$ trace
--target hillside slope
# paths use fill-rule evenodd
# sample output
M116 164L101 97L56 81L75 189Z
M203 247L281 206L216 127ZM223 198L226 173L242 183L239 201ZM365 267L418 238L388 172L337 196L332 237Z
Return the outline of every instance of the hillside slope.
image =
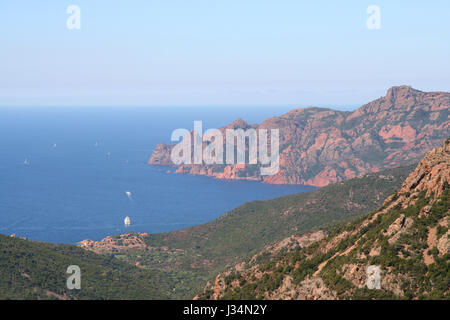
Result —
M122 256L131 263L167 271L174 271L184 275L183 282L176 290L185 290L186 298L191 298L213 276L227 265L234 263L261 249L266 245L290 236L329 226L334 223L348 220L371 211L381 204L383 200L399 187L413 167L406 167L392 169L339 183L306 193L296 194L265 201L254 201L240 206L209 223L169 233L148 235L138 234L128 234L110 237L98 242L86 241L81 243L87 249L97 252Z
M148 269L143 269L133 266L110 255L99 255L82 249L72 245L56 245L48 243L36 242L0 235L0 300L9 299L147 299L165 299L174 294L173 289L169 283L176 283L178 279L172 278L170 274ZM69 265L79 265L81 272L81 290L68 290L66 284L67 279L70 275L66 273Z
M249 259L230 268L216 277L215 282L210 284L198 298L217 299L368 299L376 298L389 299L401 298L412 299L450 299L450 233L449 229L450 197L450 139L447 139L442 147L430 151L411 174L407 177L399 191L389 197L381 208L363 218L338 228L322 240L317 234L313 244L300 245L295 241L288 239L266 248Z
M391 87L385 96L362 106L353 112L346 112L312 107L293 110L284 115L268 119L259 125L250 125L240 119L221 129L222 133L229 128L280 129L280 169L277 174L270 176L261 176L258 165L185 165L177 166L177 172L211 176L221 179L238 179L261 180L266 183L277 184L303 184L322 186L341 181L368 173L418 162L430 148L439 146L450 134L450 93L440 92L422 92L407 86ZM152 153L149 164L156 165L174 165L169 158L173 145L159 144Z

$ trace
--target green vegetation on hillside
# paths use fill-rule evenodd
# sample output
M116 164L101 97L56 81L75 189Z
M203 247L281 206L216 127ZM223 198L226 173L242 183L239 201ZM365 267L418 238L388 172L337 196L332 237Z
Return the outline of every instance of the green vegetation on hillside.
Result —
M150 235L146 240L148 246L156 249L137 252L130 251L125 253L130 262L166 270L175 270L186 275L184 286L187 298L191 298L214 275L228 265L241 260L260 250L265 246L292 235L328 227L341 222L366 214L382 204L384 200L398 188L414 166L391 169L357 178L304 193L290 195L271 200L250 202L240 206L209 223L174 232Z
M265 201L256 201L245 204L227 213L210 223L170 233L151 235L145 238L148 247L144 249L127 249L112 253L98 254L74 246L32 242L0 235L0 299L51 299L55 298L84 299L168 299L191 298L218 272L223 270L226 266L246 258L270 244L289 236L327 227L363 215L381 205L385 198L398 188L411 170L412 166L387 170L353 179L306 193L296 194ZM82 290L66 290L67 270L68 265L79 265L82 273ZM279 285L280 277L273 279L265 279L267 288L273 288Z
M171 278L171 274L147 269L141 269L121 261L110 255L99 255L71 245L56 245L47 243L35 242L0 235L0 299L77 299L165 299L172 295L172 285L176 282L176 278ZM66 286L67 278L71 275L66 273L68 265L78 265L81 270L81 290L69 290Z
M371 219L379 210L365 217L338 227L323 240L303 249L299 247L272 254L266 251L260 252L254 260L248 261L243 272L232 269L223 276L226 287L219 298L229 300L252 299L262 299L273 294L282 284L285 277L292 277L294 286L300 286L305 279L319 276L324 282L325 286L333 291L338 299L450 299L450 253L442 253L435 247L428 249L427 238L431 228L441 229L437 235L437 239L448 235L449 226L438 225L448 216L450 205L450 186L445 184L443 193L436 202L429 201L432 196L426 197L424 191L416 196L414 204L404 208L400 205L395 206L385 214L378 215L376 219ZM353 266L355 270L364 270L366 265L376 265L380 267L385 278L382 290L370 290L360 281L361 274L352 274L347 272ZM388 228L398 221L406 221L403 219L412 219L406 230L394 241L387 233ZM337 237L347 234L335 247L327 251L320 250ZM212 289L208 286L200 297L205 299L212 298ZM424 251L430 253L433 259L427 266L424 261ZM365 221L372 221L362 229L360 224ZM380 249L379 253L370 254L378 245ZM320 271L318 266L326 262ZM258 273L263 275L259 277L254 276ZM425 210L428 214L419 214ZM238 279L238 284L231 284Z

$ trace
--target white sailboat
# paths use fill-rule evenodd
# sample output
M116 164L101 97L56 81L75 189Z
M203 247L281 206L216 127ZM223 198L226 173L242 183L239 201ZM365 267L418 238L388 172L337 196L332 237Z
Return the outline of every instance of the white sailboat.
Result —
M26 166L30 165L30 162L27 157L24 161L24 165L28 165Z
M130 226L131 222L130 217L126 216L124 220L124 223L126 227Z

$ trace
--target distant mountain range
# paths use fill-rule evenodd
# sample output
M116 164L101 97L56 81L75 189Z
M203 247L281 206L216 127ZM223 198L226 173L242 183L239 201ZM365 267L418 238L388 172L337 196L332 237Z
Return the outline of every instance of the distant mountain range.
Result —
M382 207L361 219L343 226L328 234L322 231L289 238L269 246L245 261L238 264L219 274L198 298L219 299L450 299L449 275L450 265L450 139L447 139L442 147L431 150L406 179L398 191L386 199Z
M280 169L277 174L269 176L261 176L257 165L178 165L176 172L211 176L221 179L239 179L258 180L272 184L306 184L316 186L323 186L365 174L416 162L423 157L426 151L441 144L450 134L450 93L442 92L422 92L407 86L391 87L385 96L362 106L353 112L346 112L314 107L295 109L284 115L267 119L259 125L251 125L240 119L221 129L223 131L228 128L280 129ZM152 153L149 164L174 166L169 156L174 145L159 144Z

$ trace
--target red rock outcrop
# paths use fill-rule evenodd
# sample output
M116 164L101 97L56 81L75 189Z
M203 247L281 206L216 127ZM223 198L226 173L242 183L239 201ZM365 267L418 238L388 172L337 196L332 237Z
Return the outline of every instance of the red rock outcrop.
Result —
M447 139L441 147L432 149L419 163L415 170L410 174L403 184L400 193L402 194L406 193L408 194L417 193L421 191L425 191L427 197L433 194L434 198L436 198L441 195L444 189L444 184L449 183L450 181L450 139Z
M147 248L147 243L146 245L145 239L150 234L144 233L127 233L116 236L109 236L99 241L95 241L88 239L78 242L79 246L88 250L98 253L102 253L119 252L123 250L136 249L143 249Z

